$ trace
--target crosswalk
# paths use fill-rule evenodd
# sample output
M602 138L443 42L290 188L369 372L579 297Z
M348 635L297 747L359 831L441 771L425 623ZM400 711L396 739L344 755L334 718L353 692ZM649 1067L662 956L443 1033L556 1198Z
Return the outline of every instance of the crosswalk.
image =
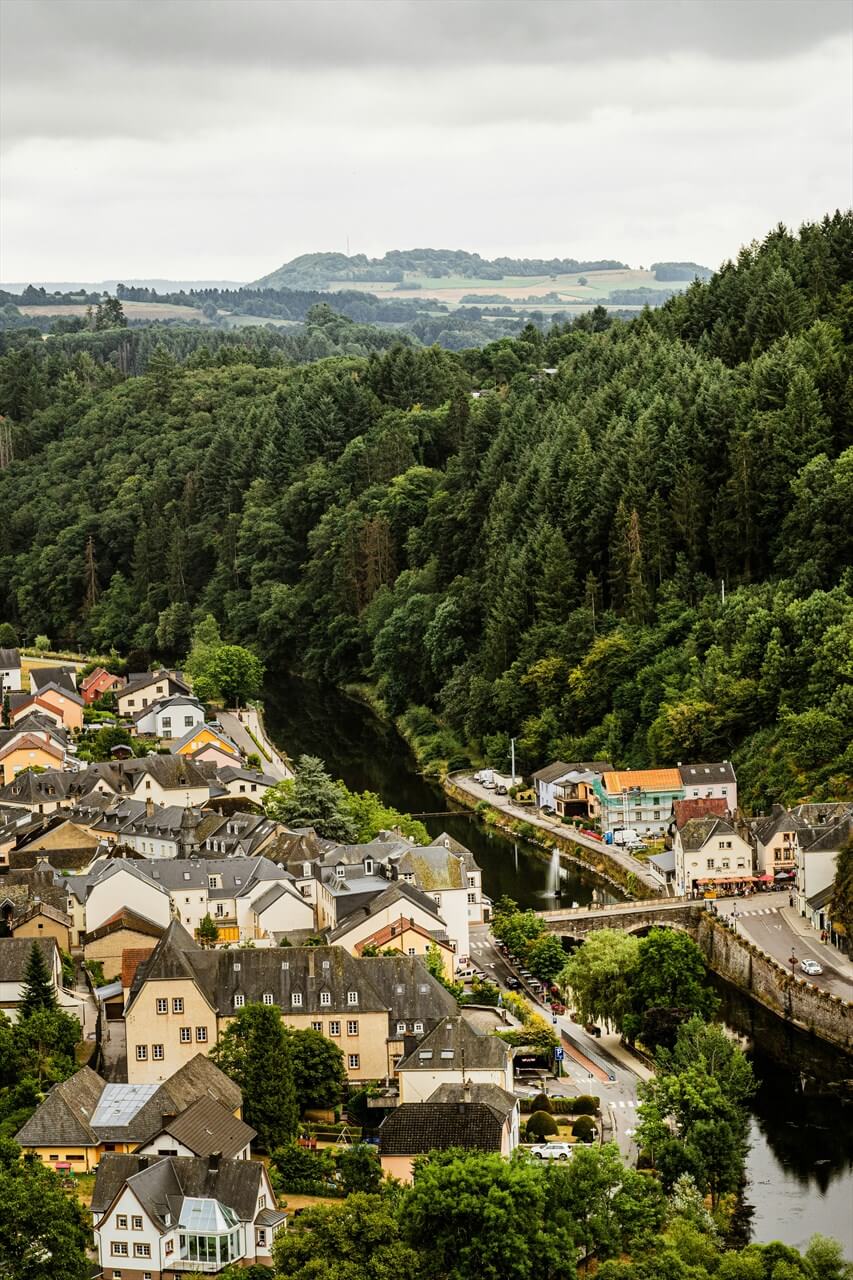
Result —
M776 907L769 907L765 908L743 909L737 911L736 918L752 916L776 914L782 908Z

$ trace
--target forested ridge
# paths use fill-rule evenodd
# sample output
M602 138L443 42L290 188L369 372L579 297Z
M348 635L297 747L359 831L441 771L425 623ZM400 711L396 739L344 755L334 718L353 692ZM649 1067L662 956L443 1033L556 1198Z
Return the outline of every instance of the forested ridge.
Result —
M555 758L609 758L619 765L731 756L748 802L853 794L853 411L850 344L853 331L853 219L848 212L792 234L780 227L711 278L629 323L613 322L600 309L576 321L462 353L397 346L365 356L336 356L297 366L273 361L264 346L197 348L180 364L169 351L154 350L142 377L126 377L93 354L15 332L0 335L0 410L8 416L14 458L0 474L0 613L27 636L170 657L185 652L194 619L212 611L229 638L256 645L273 671L278 664L336 683L373 680L393 714L423 705L457 737L502 766L512 733L527 767ZM91 536L95 591L85 549Z

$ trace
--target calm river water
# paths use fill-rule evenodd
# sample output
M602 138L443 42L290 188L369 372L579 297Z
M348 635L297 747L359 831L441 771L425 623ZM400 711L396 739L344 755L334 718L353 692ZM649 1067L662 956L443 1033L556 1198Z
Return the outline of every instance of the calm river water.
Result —
M853 1109L825 1090L826 1083L853 1076L853 1064L801 1035L789 1032L780 1022L720 982L719 987L727 1022L762 1047L751 1052L760 1087L752 1105L749 1202L752 1207L752 1238L761 1241L777 1239L801 1247L815 1231L840 1238L849 1257L853 1258ZM600 900L614 900L606 884L582 868L560 869L561 900L554 896L557 868L533 847L490 832L479 820L458 809L448 815L451 805L440 787L420 776L410 750L393 727L380 722L368 708L329 688L287 676L272 682L266 693L266 723L271 736L293 759L303 752L323 757L330 772L355 790L370 789L401 811L425 815L422 820L433 837L445 830L471 849L483 870L484 891L494 900L507 893L522 905L541 909L567 902L589 903L595 890Z

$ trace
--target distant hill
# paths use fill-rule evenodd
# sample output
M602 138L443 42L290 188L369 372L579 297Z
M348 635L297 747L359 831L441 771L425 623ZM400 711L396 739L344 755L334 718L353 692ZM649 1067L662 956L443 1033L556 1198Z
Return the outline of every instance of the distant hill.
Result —
M625 264L617 260L588 261L572 259L520 259L505 257L488 260L475 253L459 250L421 248L389 251L381 258L369 258L363 254L348 256L341 253L315 253L302 255L284 264L275 271L254 282L255 287L311 289L327 287L331 282L392 283L403 282L406 275L418 275L430 280L452 277L481 280L501 280L507 277L533 277L591 271L627 269Z
M652 263L650 269L654 274L656 280L669 282L682 281L691 281L696 278L706 281L710 279L714 273L712 269L693 262L659 262Z

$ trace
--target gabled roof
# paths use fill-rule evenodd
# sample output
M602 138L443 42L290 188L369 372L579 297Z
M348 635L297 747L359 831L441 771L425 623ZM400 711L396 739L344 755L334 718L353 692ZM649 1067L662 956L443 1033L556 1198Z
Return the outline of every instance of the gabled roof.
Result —
M58 694L61 698L81 707L84 706L84 700L76 690L77 689L69 686L69 682L54 681L38 684L38 696L43 699L51 692Z
M678 800L673 801L673 814L676 828L680 829L691 819L712 816L724 816L728 810L727 798L721 797L697 797L688 799Z
M398 1064L398 1070L442 1070L455 1071L481 1069L504 1069L511 1054L511 1049L503 1040L493 1035L483 1035L476 1032L462 1015L457 1014L444 1018L420 1043L416 1049Z
M131 931L159 939L164 932L164 928L127 908L122 908L97 928L86 934L83 945L111 936L116 933L125 930Z
M35 666L30 669L30 680L37 690L53 685L64 693L76 694L76 682L73 669L66 667L47 667Z
M502 1122L513 1112L518 1104L516 1097L497 1084L466 1081L465 1083L445 1083L438 1086L427 1101L434 1103L452 1103L473 1102L488 1106Z
M684 786L695 786L705 784L736 783L736 777L734 769L730 762L725 762L688 764L678 766L678 771Z
M436 891L463 888L467 887L464 860L449 849L436 845L412 847L402 854L397 863L400 874L412 874L417 887L424 891Z
M49 972L52 976L54 970L55 959L58 949L54 938L40 938L36 939L26 938L0 937L0 982L11 983L19 983L24 981L26 967L34 944L41 951Z
M612 770L612 763L605 761L569 762L557 761L532 774L532 780L547 783L557 782L571 772L585 772L601 774Z
M164 680L168 680L168 687L171 691L173 686L176 692L189 692L189 686L179 675L163 670L156 672L133 673L119 695L123 697L130 693L134 693Z
M47 740L31 732L23 732L14 737L0 748L0 758L6 757L19 750L33 751L39 749L61 761L64 757L64 749L52 740Z
M91 1205L93 1213L105 1213L126 1184L130 1186L145 1211L159 1230L165 1230L167 1215L173 1226L179 1215L180 1202L187 1198L214 1200L229 1208L244 1222L252 1222L264 1174L264 1166L255 1160L222 1160L216 1169L211 1168L207 1159L192 1157L158 1157L123 1156L110 1153L103 1157L97 1172Z
M181 978L193 981L194 973L187 961L187 954L196 951L200 953L202 949L177 919L172 919L162 937L155 947L149 959L137 968L127 1006L128 1010L138 994L143 982Z
M705 817L690 819L680 830L679 834L683 850L695 851L702 849L711 838L724 835L729 836L738 836L736 829L727 819L711 815Z
M382 948L387 947L408 932L418 935L430 943L442 941L443 945L448 946L446 930L442 924L440 931L429 931L414 921L401 915L399 918L381 927L375 932L357 943L355 949L358 954L362 955L367 946Z
M434 920L437 929L444 929L445 925L433 898L406 881L399 880L393 882L358 910L346 914L340 923L329 934L329 941L333 942L348 933L357 925L389 908L399 906L402 912L406 911L408 905L417 906Z
M205 1157L218 1153L225 1159L236 1158L257 1135L255 1131L218 1102L208 1096L197 1100L163 1126L161 1132L167 1134L192 1151L195 1156Z
M97 1145L98 1139L91 1122L105 1085L104 1079L88 1067L83 1067L67 1079L53 1086L35 1112L25 1123L15 1136L15 1140L21 1147L37 1147L56 1143L57 1147Z
M55 769L39 774L28 772L20 773L9 783L0 789L0 804L5 802L20 806L32 806L49 801L64 799L79 783L79 775L70 771Z
M135 712L132 717L134 723L153 714L160 714L168 708L190 705L203 711L203 704L189 693L177 693L151 703L147 706Z

